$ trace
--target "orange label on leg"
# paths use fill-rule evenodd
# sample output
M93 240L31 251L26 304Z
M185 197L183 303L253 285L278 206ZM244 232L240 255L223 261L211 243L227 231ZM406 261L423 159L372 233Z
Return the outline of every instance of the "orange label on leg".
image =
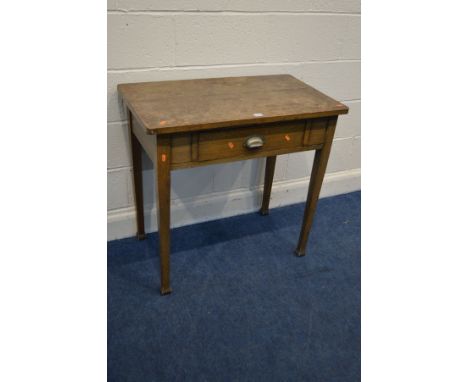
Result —
M162 154L161 157L162 162L165 162L167 158L166 155L167 154Z

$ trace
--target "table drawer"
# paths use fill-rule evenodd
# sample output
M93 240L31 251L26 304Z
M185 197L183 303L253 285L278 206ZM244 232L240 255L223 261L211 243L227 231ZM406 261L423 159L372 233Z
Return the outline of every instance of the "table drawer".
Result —
M326 123L320 123L321 121L308 122L302 121L283 122L257 126L250 126L228 129L200 132L198 137L197 152L197 161L207 161L240 156L249 157L249 155L256 156L263 152L272 152L280 150L289 151L295 151L304 146L322 144L324 141L325 135Z

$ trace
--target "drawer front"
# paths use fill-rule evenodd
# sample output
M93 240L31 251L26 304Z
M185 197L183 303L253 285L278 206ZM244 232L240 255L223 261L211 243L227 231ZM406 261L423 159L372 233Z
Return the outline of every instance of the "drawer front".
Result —
M326 124L322 124L316 127L315 122L297 121L287 122L256 126L251 126L202 132L199 133L198 140L197 161L207 161L240 156L251 157L258 156L262 152L268 153L280 150L289 151L294 151L299 149L304 146L322 144L324 140Z

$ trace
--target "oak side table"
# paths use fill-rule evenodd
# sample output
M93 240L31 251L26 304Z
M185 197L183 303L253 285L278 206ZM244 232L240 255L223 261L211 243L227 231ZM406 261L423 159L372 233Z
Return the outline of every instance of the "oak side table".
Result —
M270 75L264 76L217 78L190 80L118 84L118 91L127 110L132 155L134 192L136 205L137 239L145 239L142 184L141 151L142 147L154 163L156 175L157 207L160 249L161 295L171 294L170 279L170 179L171 170L262 157L266 157L266 165L262 206L259 213L267 215L277 155L309 150L316 150L309 186L304 216L298 243L295 254L304 257L306 246L330 152L338 116L349 112L346 106L311 87L290 75Z

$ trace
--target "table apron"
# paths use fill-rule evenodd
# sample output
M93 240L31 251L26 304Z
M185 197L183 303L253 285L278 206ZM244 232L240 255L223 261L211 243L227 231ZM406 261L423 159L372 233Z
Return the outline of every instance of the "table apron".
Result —
M283 122L255 126L242 126L219 130L215 129L211 130L168 134L170 138L170 153L164 160L169 160L171 170L195 167L278 155L311 150L320 150L325 142L325 137L328 126L332 118L318 118L307 120ZM148 135L135 119L132 125L132 131L151 160L155 163L157 152L157 135ZM259 137L263 142L262 147L251 149L245 146L245 142L252 137Z

